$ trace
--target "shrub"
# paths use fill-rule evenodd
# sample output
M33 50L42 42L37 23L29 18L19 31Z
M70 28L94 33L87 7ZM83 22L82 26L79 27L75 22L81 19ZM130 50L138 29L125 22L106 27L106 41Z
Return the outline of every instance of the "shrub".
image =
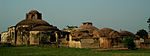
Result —
M127 38L123 41L128 48L128 49L135 50L136 48L136 44L135 46L134 39L131 37L129 37Z

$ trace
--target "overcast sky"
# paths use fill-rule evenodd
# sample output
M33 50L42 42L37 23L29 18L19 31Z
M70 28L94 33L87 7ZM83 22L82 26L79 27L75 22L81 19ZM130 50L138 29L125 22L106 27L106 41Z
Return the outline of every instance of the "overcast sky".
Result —
M118 31L122 30L126 30L135 33L139 30L142 29L144 29L148 31L148 27L147 21L150 16L150 0L0 0L0 32L7 31L7 28L11 26L15 26L18 22L24 19L25 19L25 14L34 9L34 10L38 10L41 14L42 12L43 20L44 20L53 25L59 27L57 28L62 29L66 27L66 25L70 25L81 26L82 22L88 21L93 22L93 25L98 28L100 29L105 28L111 28Z

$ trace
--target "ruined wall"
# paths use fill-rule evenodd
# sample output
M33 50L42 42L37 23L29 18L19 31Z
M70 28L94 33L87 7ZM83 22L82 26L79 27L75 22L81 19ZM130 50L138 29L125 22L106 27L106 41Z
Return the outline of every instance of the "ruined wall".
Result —
M81 42L79 41L69 41L69 47L77 48L81 48Z
M99 39L81 39L81 47L84 48L99 48Z
M141 48L141 43L144 43L144 39L140 38L141 39L134 40L135 44L136 44L136 48Z
M67 33L62 33L59 39L58 38L59 46L62 47L69 47L69 43L70 39L69 38L69 34Z
M66 38L62 38L58 40L59 42L59 46L62 47L68 47L69 45L68 40L67 42Z
M57 40L58 42L57 36L58 38L58 34L53 31L30 31L30 45L36 45L45 44L49 44L56 43Z
M11 27L9 27L8 30L9 35L11 39L11 44L15 45L16 41L16 39L15 34L16 36L15 30L15 26Z
M30 41L30 45L39 45L39 37L36 35L40 32L38 31L30 31L30 37L29 35Z
M102 37L98 40L100 40L100 47L103 48L109 48L113 46L111 44L112 40L104 37L103 37Z
M16 45L29 45L29 37L30 33L29 35L30 26L26 25L21 25L23 26L17 26L16 29Z
M2 32L1 35L1 42L4 42L9 43L10 41L9 33L7 32Z
M140 43L140 45L141 47L139 48L148 48L149 50L150 46L150 38L148 39L144 39L144 42Z
M34 31L36 30L31 31L32 27L27 25L20 25L22 26L17 26L16 28L17 38L16 36L17 41L16 39L16 45L34 45L45 44L49 44L53 42L56 42L57 40L56 36L57 37L58 36L55 32L57 31L48 30L50 31L44 31L38 30Z
M17 41L16 39L16 45L29 45L29 31L18 31L17 34L17 39L16 37Z

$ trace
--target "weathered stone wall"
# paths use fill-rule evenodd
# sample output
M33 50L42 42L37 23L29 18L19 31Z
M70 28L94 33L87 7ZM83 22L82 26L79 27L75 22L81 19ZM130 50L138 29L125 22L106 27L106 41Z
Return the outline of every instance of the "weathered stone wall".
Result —
M16 45L29 45L29 32L27 31L21 31L17 32L17 39L16 37L17 41L16 39Z
M69 41L69 47L77 48L81 48L81 42L79 41Z
M30 31L30 45L34 45L45 44L51 44L49 43L53 40L50 39L55 38L54 41L56 41L56 38L54 33L51 33L51 31Z
M60 36L57 32L53 31L30 31L30 45L35 45L46 44L50 44L48 45L53 44L55 44L59 41L61 40L58 40L59 35Z
M141 47L142 48L150 48L150 38L148 39L144 39L144 43L142 40Z
M30 27L26 25L21 25L23 26L17 26L16 28L17 36L16 45L34 45L45 44L49 44L53 42L56 42L58 37L58 33L57 35L56 31L50 31L52 30L48 31L38 31L40 30L34 31L30 31L31 27Z
M39 37L36 35L40 32L38 31L30 31L30 37L29 35L30 41L30 45L39 45Z
M60 48L61 47L68 47L69 45L69 43L67 42L70 42L65 39L67 38L62 38L58 40Z
M134 40L135 44L136 44L136 48L141 48L141 43L145 42L143 41L145 40L141 38L138 40Z
M100 40L100 47L103 48L108 48L112 47L111 43L112 43L111 39L105 38L106 37L102 37L98 40Z
M29 45L29 34L30 36L29 32L30 26L26 25L21 25L23 26L17 26L16 29L16 33L15 31L16 36L16 40L14 41L16 41L16 45Z
M8 42L6 43L10 42L10 38L9 37L8 32L2 32L1 35L1 42Z
M70 42L69 38L69 34L61 34L61 36L58 40L59 44L59 46L64 47L69 47L69 40Z
M99 40L97 39L81 39L81 47L84 48L99 48Z
M13 27L9 27L8 30L9 35L11 39L11 44L15 45L16 41L15 33L16 35L15 30L15 26L11 26Z

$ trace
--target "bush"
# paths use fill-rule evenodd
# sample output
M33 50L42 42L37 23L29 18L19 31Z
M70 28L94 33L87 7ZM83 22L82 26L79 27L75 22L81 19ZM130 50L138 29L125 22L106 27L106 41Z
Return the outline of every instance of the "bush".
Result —
M135 50L136 48L136 44L135 46L134 39L131 37L129 37L127 38L123 41L128 48L128 49Z

